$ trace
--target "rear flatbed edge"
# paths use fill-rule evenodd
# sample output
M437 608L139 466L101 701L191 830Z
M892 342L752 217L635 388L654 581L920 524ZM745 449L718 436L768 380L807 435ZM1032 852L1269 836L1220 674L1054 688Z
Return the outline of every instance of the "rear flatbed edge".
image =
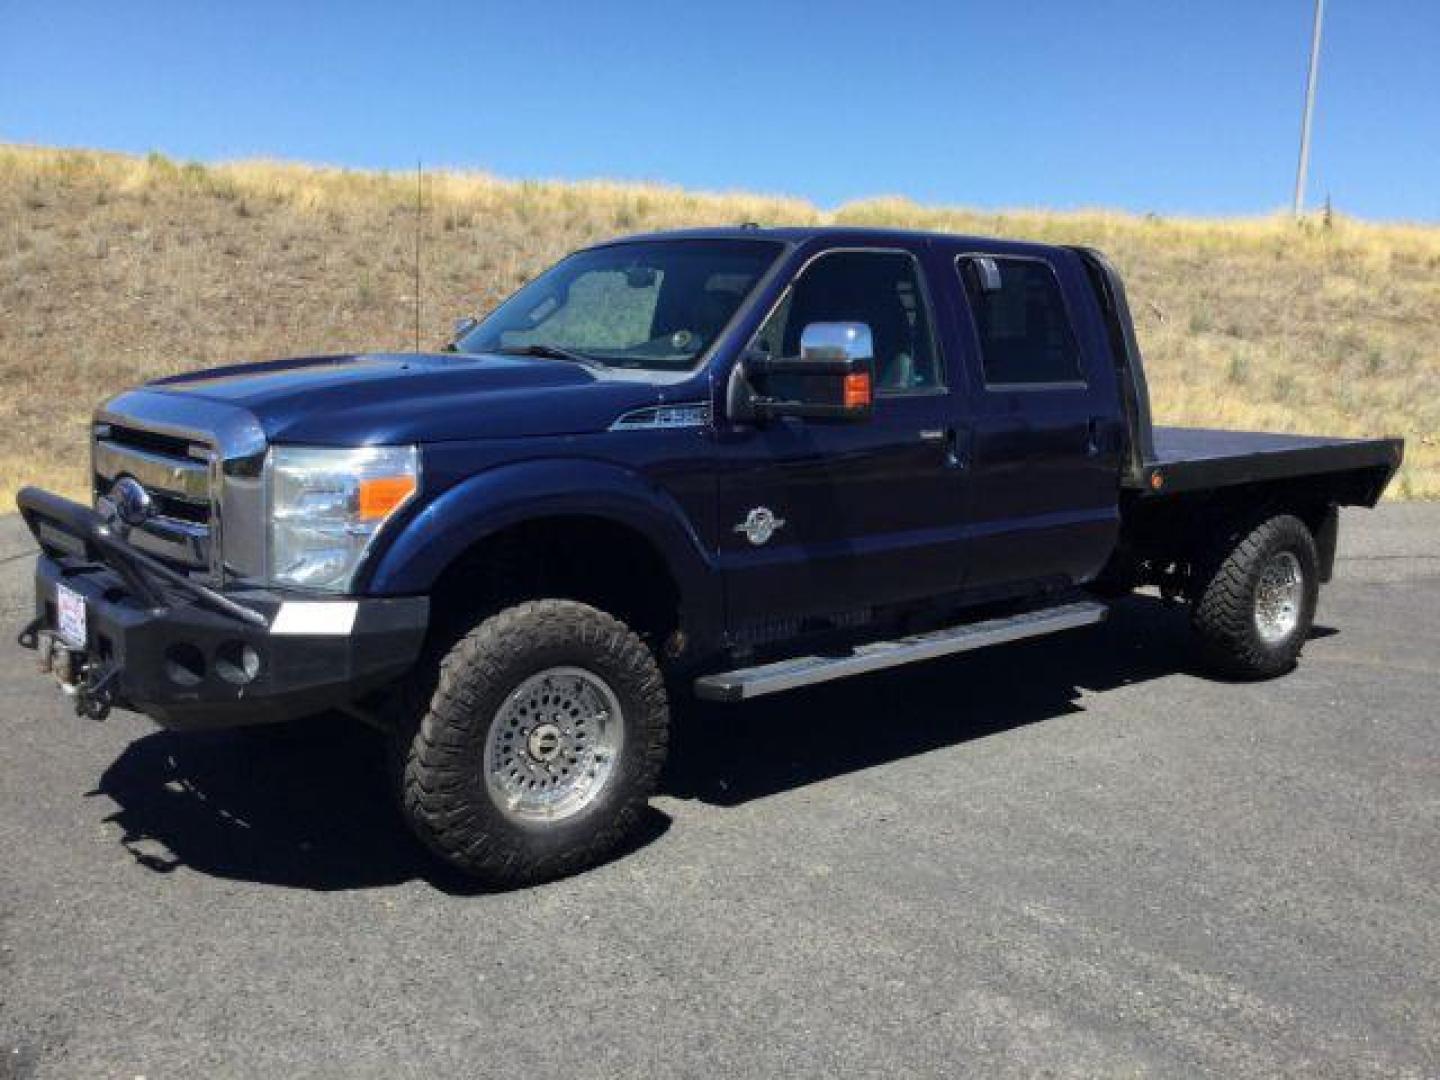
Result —
M1146 461L1139 477L1127 480L1126 485L1155 497L1256 483L1344 474L1373 474L1373 483L1364 485L1369 495L1356 501L1372 504L1377 501L1403 460L1403 440L1399 438L1358 439L1192 428L1160 427L1154 428L1154 457Z

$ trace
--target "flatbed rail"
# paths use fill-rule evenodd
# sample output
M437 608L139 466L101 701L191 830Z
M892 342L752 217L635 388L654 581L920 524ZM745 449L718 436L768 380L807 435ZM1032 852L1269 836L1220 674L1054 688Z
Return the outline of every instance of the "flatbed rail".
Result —
M1350 474L1356 479L1345 501L1363 505L1374 505L1403 460L1403 439L1352 439L1194 428L1158 427L1154 429L1154 451L1137 478L1127 478L1124 486L1153 495L1170 495L1268 481Z

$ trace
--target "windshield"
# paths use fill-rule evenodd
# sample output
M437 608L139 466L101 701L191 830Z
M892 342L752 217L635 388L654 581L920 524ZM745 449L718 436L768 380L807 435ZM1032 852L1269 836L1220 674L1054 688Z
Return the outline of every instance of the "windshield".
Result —
M461 353L510 352L592 361L615 367L686 370L716 339L783 248L775 241L721 240L658 241L625 243L584 251L567 258L521 289L454 344Z

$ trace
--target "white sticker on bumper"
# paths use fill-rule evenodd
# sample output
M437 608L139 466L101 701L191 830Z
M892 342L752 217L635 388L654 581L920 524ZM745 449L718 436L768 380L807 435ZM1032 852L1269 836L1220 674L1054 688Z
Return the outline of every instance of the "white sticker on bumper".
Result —
M358 609L358 603L354 601L323 602L283 602L270 627L271 635L348 635L352 631Z

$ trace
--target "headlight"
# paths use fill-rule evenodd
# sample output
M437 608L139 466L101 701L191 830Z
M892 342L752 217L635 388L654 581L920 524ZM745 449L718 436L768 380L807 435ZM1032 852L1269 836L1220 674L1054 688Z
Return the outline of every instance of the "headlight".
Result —
M418 487L419 461L416 447L335 448L278 446L271 449L270 575L272 584L337 592L347 590L372 539L384 522L414 495Z

